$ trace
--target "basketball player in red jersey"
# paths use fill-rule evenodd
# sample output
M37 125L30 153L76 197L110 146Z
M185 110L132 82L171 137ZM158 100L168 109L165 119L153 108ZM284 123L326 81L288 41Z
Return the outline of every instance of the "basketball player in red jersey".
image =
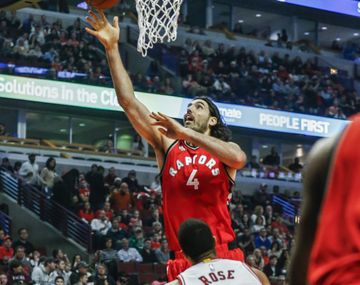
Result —
M336 284L347 285L360 284L360 194L360 151L358 147L360 140L360 113L352 118L351 122L345 129L340 136L319 141L313 148L309 156L305 174L304 189L304 201L301 221L297 234L296 245L289 271L291 285L332 285Z
M177 233L181 223L188 218L196 218L201 219L207 223L215 234L217 245L216 250L220 258L236 259L243 260L243 254L233 243L235 236L231 226L231 219L227 207L227 200L232 183L236 175L236 170L243 167L246 162L246 155L237 144L228 141L230 132L223 122L216 106L207 98L194 99L188 106L184 119L184 127L175 120L163 114L150 112L134 95L133 86L123 65L118 51L119 33L118 17L114 17L112 26L107 20L103 12L99 11L98 15L91 11L87 21L93 29L86 28L87 32L96 37L104 45L118 101L123 108L129 120L138 133L148 141L154 149L158 165L161 170L162 179L163 202L165 222L165 231L169 244L170 249L174 252L175 260L170 260L168 268L168 277L171 282L177 275L191 265L182 254L177 238Z

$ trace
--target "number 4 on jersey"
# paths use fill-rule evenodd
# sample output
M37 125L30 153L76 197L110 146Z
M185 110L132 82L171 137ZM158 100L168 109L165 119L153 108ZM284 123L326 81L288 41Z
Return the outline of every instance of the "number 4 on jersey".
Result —
M195 190L198 190L199 188L199 182L197 178L195 178L195 176L197 172L197 171L195 168L191 173L186 184L188 186L193 186Z

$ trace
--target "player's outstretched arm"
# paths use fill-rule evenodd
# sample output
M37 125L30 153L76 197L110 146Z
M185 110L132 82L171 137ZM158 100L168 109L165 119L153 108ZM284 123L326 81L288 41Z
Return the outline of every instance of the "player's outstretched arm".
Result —
M99 10L97 14L93 11L89 11L89 15L86 19L87 23L93 28L91 29L87 27L86 31L97 38L102 43L105 48L113 83L119 103L124 110L131 123L138 133L143 137L156 149L162 148L162 137L159 131L150 125L154 120L148 116L150 113L148 109L135 97L132 83L123 65L118 49L118 45L120 34L120 30L118 21L118 17L114 17L112 25L109 23L103 11Z
M307 277L308 265L311 251L315 236L318 219L326 186L326 182L329 170L332 169L329 166L335 143L338 138L329 138L321 140L315 144L310 153L307 160L306 167L304 171L304 199L302 207L302 215L300 224L297 231L295 239L296 241L295 248L289 268L289 277L290 285L307 285Z
M149 115L156 121L152 124L158 127L160 132L170 139L180 139L185 140L195 145L203 148L220 159L220 161L226 165L230 168L235 169L239 169L243 167L246 163L246 155L241 149L238 145L232 142L226 142L214 137L197 132L189 128L186 128L180 124L175 120L163 114L154 112Z

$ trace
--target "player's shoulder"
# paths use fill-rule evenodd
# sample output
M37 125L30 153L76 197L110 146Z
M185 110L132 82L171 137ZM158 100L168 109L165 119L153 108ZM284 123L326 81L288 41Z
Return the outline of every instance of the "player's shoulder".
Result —
M232 146L240 148L239 144L236 143L232 141L228 141L227 143Z
M164 137L162 139L162 145L161 147L164 153L167 153L172 149L178 144L179 140L175 140Z
M166 150L173 145L174 145L180 141L177 139L171 139L164 136L163 139L163 143L165 151Z

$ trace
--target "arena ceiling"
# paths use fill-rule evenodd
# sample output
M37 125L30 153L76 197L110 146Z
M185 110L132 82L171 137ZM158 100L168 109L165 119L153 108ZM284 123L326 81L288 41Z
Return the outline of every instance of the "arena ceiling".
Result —
M332 41L336 40L342 42L350 40L356 41L360 41L360 22L358 28L337 25L331 21L331 17L326 19L328 20L320 21L316 27L314 20L308 17L297 16L298 26L298 39L309 39L314 40L316 29L318 30L319 42L321 46L331 46ZM248 30L252 28L257 28L259 31L274 23L285 23L283 27L290 27L289 22L290 19L288 15L261 10L257 9L245 8L241 6L236 11L234 20L242 23L244 30ZM354 17L348 17L346 18L357 19ZM261 15L261 17L257 16Z

